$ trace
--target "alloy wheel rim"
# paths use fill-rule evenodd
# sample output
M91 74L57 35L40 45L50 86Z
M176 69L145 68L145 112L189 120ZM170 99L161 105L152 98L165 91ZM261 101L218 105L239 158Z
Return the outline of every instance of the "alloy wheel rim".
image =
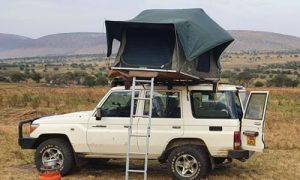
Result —
M178 174L182 176L183 177L191 177L196 174L200 166L198 162L195 157L189 154L183 154L176 159L175 164L175 168Z
M42 163L45 167L45 165L47 161L56 160L56 163L55 168L60 169L63 165L64 157L62 151L56 148L49 148L45 150L42 155Z

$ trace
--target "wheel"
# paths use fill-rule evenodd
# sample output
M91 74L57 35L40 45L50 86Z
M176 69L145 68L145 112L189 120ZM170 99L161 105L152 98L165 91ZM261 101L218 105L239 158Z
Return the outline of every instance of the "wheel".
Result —
M174 149L170 154L168 158L168 168L169 172L173 178L173 179L184 180L189 180L193 179L197 180L206 177L210 169L210 162L208 153L206 152L204 148L198 146L194 146L190 145L192 146L182 146Z
M54 139L49 139L43 142L37 147L35 155L35 164L37 169L40 170L45 163L46 162L50 160L57 160L56 165L57 169L59 169L62 176L63 176L69 173L75 166L75 161L73 151L71 145L65 140L58 138L52 138Z

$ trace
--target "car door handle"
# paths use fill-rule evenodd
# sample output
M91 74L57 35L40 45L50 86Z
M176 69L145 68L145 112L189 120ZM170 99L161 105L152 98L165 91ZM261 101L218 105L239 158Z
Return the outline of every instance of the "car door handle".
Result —
M209 126L209 131L222 131L222 126Z
M97 127L104 128L108 127L105 125L95 125L91 127Z
M256 137L259 135L259 132L253 131L244 131L243 134L247 136Z
M181 129L181 126L172 126L173 129Z
M124 125L124 128L128 128L129 126L128 125Z
M259 122L256 122L253 124L258 126L262 124Z

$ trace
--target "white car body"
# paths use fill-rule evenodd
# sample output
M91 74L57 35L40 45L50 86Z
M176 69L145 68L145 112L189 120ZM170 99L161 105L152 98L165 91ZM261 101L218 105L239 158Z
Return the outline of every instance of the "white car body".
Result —
M253 151L263 151L264 147L263 138L264 116L262 120L248 120L244 118L228 119L213 118L205 119L197 119L193 116L190 92L195 91L213 91L213 86L209 84L186 86L174 86L172 90L168 90L166 86L159 86L154 89L157 91L175 91L180 93L180 100L181 118L174 119L170 118L152 118L151 135L149 149L149 159L159 159L166 150L180 144L201 144L206 146L211 157L229 157L229 151L234 150L234 132L240 132L241 140L241 149ZM65 135L72 145L74 152L82 157L90 158L125 158L128 136L128 131L129 117L102 117L100 121L95 119L96 109L101 107L111 93L128 91L121 86L112 88L102 99L93 111L78 112L52 116L43 117L33 121L32 125L38 127L30 134L30 138L37 139L44 135ZM147 118L137 118L133 119L133 133L144 134L146 131ZM137 137L132 139L131 151L143 152L146 144L144 138ZM217 91L245 92L244 88L239 86L219 84ZM247 134L244 134L245 131L257 131L259 135L256 139L255 145L247 146ZM138 102L137 106L136 113L142 115L144 107L144 102ZM145 96L145 88L148 89L148 86L141 86L137 88L141 97ZM136 156L137 159L142 159L144 156ZM267 92L261 92L268 94ZM246 107L241 108L246 109Z

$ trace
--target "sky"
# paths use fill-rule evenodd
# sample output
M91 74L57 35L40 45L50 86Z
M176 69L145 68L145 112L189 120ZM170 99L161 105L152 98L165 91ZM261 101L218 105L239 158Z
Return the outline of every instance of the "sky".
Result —
M105 32L103 20L127 20L132 18L145 9L172 9L201 8L220 25L227 30L246 30L267 31L296 36L300 37L300 0L0 0L0 33L16 34L34 38L38 38L49 34L73 32Z

